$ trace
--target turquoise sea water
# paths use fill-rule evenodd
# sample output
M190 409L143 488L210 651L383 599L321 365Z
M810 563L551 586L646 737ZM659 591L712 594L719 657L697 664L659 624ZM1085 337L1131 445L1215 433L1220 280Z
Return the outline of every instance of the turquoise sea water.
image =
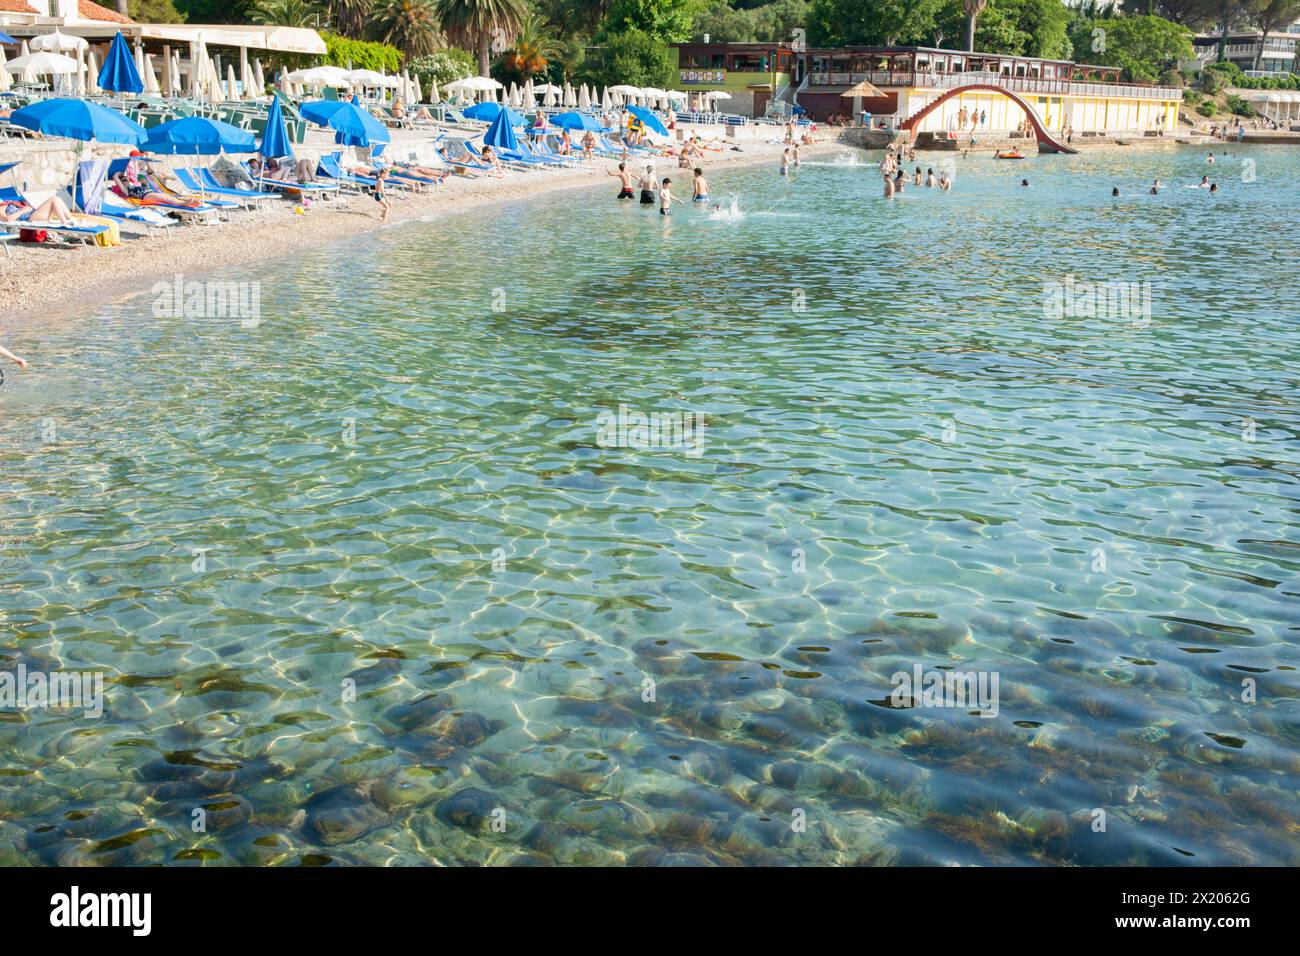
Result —
M487 209L449 222L413 223L226 277L260 284L261 324L156 315L151 293L10 343L34 362L0 384L0 652L5 670L103 672L104 716L35 709L0 713L0 863L81 864L763 863L1183 865L1300 863L1300 500L1299 155L1279 148L1234 148L1212 168L1222 194L1182 188L1206 172L1203 149L1164 147L1011 162L956 158L954 193L912 188L888 203L862 154L821 157L784 181L768 168L711 175L720 211L681 208L669 219L613 200L608 186ZM916 668L997 676L996 716L969 706L894 706L891 675ZM680 411L704 426L673 448L623 447L603 426L624 405L628 414ZM1065 283L1135 283L1144 307L1079 316L1051 306Z

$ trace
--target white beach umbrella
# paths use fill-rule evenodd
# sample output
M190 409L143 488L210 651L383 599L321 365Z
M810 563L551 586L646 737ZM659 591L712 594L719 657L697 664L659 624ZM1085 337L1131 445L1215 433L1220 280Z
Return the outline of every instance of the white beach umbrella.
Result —
M609 110L613 105L610 97L610 93L608 87L604 87L602 93L600 100L600 105L603 110Z
M62 53L73 53L79 50L84 51L90 46L84 38L61 33L56 29L51 33L38 36L32 39L30 45L32 50Z
M143 55L143 50L141 46L136 46L133 51L132 55L135 65L137 73L141 78L143 83L144 66Z
M144 87L144 92L148 94L159 94L161 89L153 63L152 54L144 54L144 69L142 73L142 80Z
M253 79L255 88L258 96L262 95L266 85L263 67L260 58L254 58L253 63Z
M571 84L566 81L564 87L562 105L569 107L576 105L576 98Z
M591 98L585 82L579 89L577 104L578 109L585 112L590 111L591 107Z
M244 57L241 63L240 78L242 86L241 99L250 100L261 93L256 83L251 61Z
M225 101L219 70L213 58L209 57L206 61L206 82L210 102L215 105Z
M557 104L557 95L556 88L548 84L544 95L543 104L546 107L555 107Z
M189 77L188 92L191 97L197 97L201 95L203 84L205 77L204 71L207 58L207 47L200 32L193 47L189 67Z
M381 88L387 85L389 81L385 75L375 71L366 69L361 69L347 72L348 85L361 88Z
M436 78L431 77L431 83L429 93L429 101L431 105L438 105L441 101L441 96L437 85Z
M642 96L648 98L657 99L665 97L667 95L665 91L654 87L646 87L640 91Z
M446 85L446 89L450 91L472 91L476 92L493 91L502 88L502 84L488 77L472 76L455 81Z
M0 91L6 91L10 89L12 84L9 76L9 72L5 69L7 58L2 44L0 46Z
M241 98L239 93L233 64L227 64L227 99L233 102L239 102Z
M29 77L48 75L59 76L75 74L84 67L73 58L57 53L37 52L16 58L6 64L7 72L22 75L25 80Z

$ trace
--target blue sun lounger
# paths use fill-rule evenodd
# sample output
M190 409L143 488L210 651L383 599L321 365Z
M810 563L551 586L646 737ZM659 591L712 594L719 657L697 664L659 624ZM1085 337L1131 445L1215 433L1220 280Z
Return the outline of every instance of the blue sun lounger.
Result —
M116 221L121 231L152 236L155 229L161 229L163 235L170 236L168 228L180 225L179 221L148 207L131 206L110 190L105 189L97 215ZM79 180L75 187L69 187L67 192L73 209L84 210L84 198Z
M296 182L264 178L260 178L253 173L245 161L242 166L249 175L263 190L275 192L296 193L304 197L325 200L336 198L340 191L339 184L331 182L301 183Z
M252 190L233 189L221 185L215 181L206 182L200 173L208 170L199 171L186 168L177 168L173 170L178 181L187 189L205 198L210 196L216 199L232 201L246 207L259 208L272 197L268 194Z
M322 156L319 161L319 171L337 182L349 184L361 190L372 190L377 182L375 178L347 172L342 169L340 163L340 155L336 153ZM393 187L395 192L399 193L404 189L409 188L411 184L404 184L390 178L387 184Z
M71 241L87 242L99 249L94 241L95 237L107 231L109 227L101 224L68 226L53 222L33 222L30 218L34 211L35 207L11 187L0 188L0 202L23 203L29 207L29 211L16 221L0 223L0 228L11 235L26 230L43 231Z

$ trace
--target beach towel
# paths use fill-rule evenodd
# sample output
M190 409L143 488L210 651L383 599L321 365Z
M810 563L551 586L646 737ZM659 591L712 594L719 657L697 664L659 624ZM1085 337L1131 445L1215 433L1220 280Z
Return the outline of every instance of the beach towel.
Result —
M95 159L79 163L78 182L81 193L81 203L83 211L90 214L97 214L101 211L109 161L104 159Z

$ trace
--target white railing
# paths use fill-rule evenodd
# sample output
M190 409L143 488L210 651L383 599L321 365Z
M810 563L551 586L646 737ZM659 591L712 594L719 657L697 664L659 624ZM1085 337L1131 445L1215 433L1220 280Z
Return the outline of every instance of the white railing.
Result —
M865 80L879 87L902 87L948 89L971 84L988 84L1028 94L1121 97L1152 99L1181 99L1181 89L1120 83L1105 83L1021 76L1013 77L993 72L938 73L869 71L849 73L811 73L811 83L818 85L851 85Z

